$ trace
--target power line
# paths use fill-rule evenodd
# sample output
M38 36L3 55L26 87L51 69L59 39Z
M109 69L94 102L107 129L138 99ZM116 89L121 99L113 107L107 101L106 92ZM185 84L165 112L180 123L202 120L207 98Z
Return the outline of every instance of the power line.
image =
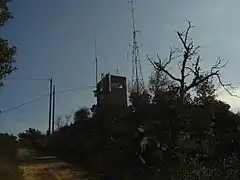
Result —
M12 78L6 78L6 80L26 80L39 81L48 81L51 79L49 78L18 78L14 77Z
M23 106L31 104L44 98L49 96L49 94L44 94L46 95L43 95L35 99L22 103L21 104L8 109L3 111L0 112L3 113L4 113L12 111L17 109Z
M0 110L0 114L13 111L24 106L34 103L44 98L49 96L50 95L49 93L44 95L43 95L35 99L25 102L11 108L1 111ZM65 93L77 91L89 89L94 87L96 86L87 86L89 87L85 87L70 89L65 89L57 91L56 90L56 94L63 93Z
M82 90L91 89L89 88L93 88L96 86L87 86L89 87L86 87L82 88L84 87L80 88L69 89L65 89L57 91L56 90L56 94L63 93L72 92Z

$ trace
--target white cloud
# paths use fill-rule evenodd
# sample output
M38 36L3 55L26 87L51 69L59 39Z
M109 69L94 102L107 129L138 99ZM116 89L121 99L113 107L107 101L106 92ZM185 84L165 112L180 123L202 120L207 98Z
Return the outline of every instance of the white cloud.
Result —
M231 110L235 112L240 111L240 98L233 96L232 96L226 92L223 88L221 88L217 91L218 97L216 98L224 102L225 102L231 106ZM238 88L237 88L230 92L232 92L232 94L237 95L239 95L240 97L240 87Z

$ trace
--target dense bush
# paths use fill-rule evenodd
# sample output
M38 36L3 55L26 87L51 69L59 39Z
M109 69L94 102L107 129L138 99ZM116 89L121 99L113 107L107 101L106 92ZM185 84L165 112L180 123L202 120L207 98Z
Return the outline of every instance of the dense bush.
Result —
M221 58L210 70L210 72L202 71L199 65L201 57L197 55L199 46L194 46L192 39L188 37L189 30L193 27L189 21L189 27L183 33L177 32L183 46L182 48L176 49L170 51L170 57L163 62L158 55L158 62L150 60L156 69L150 79L149 86L150 94L146 91L135 93L130 96L132 104L123 114L122 118L109 116L111 110L106 107L93 106L91 114L87 108L81 109L75 113L72 124L61 127L53 134L47 137L41 138L38 136L31 138L35 144L34 146L48 153L51 153L70 161L80 164L96 175L102 175L102 179L131 180L153 180L157 179L172 180L223 180L227 179L231 180L239 178L240 172L240 115L232 112L229 105L216 99L216 94L212 78L216 76L221 85L229 92L225 84L221 82L219 71L224 65L221 65ZM179 58L178 57L184 58L178 65L180 69L180 77L176 77L169 72L167 67L173 59Z
M239 151L240 139L239 123L240 117L229 110L230 106L211 97L209 102L205 99L193 98L185 107L179 106L177 98L166 99L164 95L159 95L158 102L151 103L139 111L131 112L124 118L113 121L110 119L95 119L88 116L88 120L79 120L67 126L62 127L51 136L44 139L42 145L45 150L65 159L82 165L97 175L104 174L105 179L160 179L230 179L238 176L239 161L240 155ZM167 93L171 94L171 92L162 92ZM198 102L204 100L204 102Z
M18 180L22 179L22 174L17 165L18 157L17 141L15 137L11 135L5 134L0 134L0 179L7 180Z

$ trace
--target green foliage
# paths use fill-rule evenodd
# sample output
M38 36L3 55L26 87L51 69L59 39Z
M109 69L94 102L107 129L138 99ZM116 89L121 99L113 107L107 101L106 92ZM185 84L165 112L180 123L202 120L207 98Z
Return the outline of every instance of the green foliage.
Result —
M18 148L17 144L16 137L6 134L1 134L0 132L0 179L9 180L19 180L23 179L22 174L20 170L17 165L17 146Z
M16 153L17 149L17 144L16 137L12 136L13 135L4 134L0 134L0 142L1 146L0 151L0 157L1 159L6 158L9 160L12 158L14 160L16 159L17 151Z
M159 92L166 91L168 89L169 85L173 84L172 83L169 79L167 75L166 75L162 72L156 69L154 69L150 77L149 78L149 91L153 94L157 94Z
M230 106L222 102L215 99L214 88L210 80L197 87L195 96L189 96L184 106L180 100L177 87L169 85L168 89L160 91L153 95L154 101L150 102L138 111L129 111L124 118L118 119L112 119L108 116L97 116L92 117L79 115L80 110L75 113L74 123L60 128L51 137L45 137L37 147L46 152L50 152L72 162L81 164L87 168L94 174L98 175L103 174L105 178L114 179L169 179L174 180L180 179L184 180L191 179L201 180L216 179L232 179L237 176L237 172L239 167L240 149L240 133L239 128L240 116L230 111Z
M5 22L8 20L13 18L13 16L9 11L9 7L8 9L7 3L11 1L12 0L1 0L0 3L0 27L4 26Z
M200 96L198 89L195 97L192 97L187 105L183 107L174 88L156 93L155 101L147 105L139 111L130 112L123 118L115 120L105 117L100 117L94 118L90 117L86 120L77 120L72 124L61 128L51 136L45 138L42 148L49 153L55 154L65 159L85 166L93 173L98 174L104 174L104 178L117 179L172 179L170 180L180 179L184 180L191 179L201 180L214 179L231 179L237 175L236 173L239 167L239 157L240 140L239 123L240 117L229 110L229 105L210 97L211 101L205 101L208 96L212 97L210 92L207 96ZM206 89L213 87L205 84Z
M82 108L76 111L74 115L74 119L75 123L77 121L87 120L88 119L90 115L90 111L89 108L85 107L83 108Z
M7 40L2 37L0 37L0 86L4 85L3 84L3 81L6 76L12 73L12 72L17 69L14 67L15 59L16 47L10 44ZM8 20L12 18L13 17L11 13L9 11L7 3L10 1L8 0L1 0L0 3L0 28L2 28L6 22Z
M139 94L131 93L130 98L132 105L124 112L124 116L116 118L111 116L111 111L106 107L92 107L93 116L89 116L89 109L85 108L77 111L74 116L72 124L60 127L52 136L48 137L35 136L34 133L30 133L30 137L34 137L32 142L38 142L33 146L45 152L54 154L69 161L80 164L88 168L91 173L98 175L104 175L103 179L130 180L128 179L145 180L169 179L167 180L218 180L227 179L231 180L239 178L240 158L240 115L232 112L229 105L216 99L215 89L210 75L220 75L215 73L207 76L200 72L199 66L200 58L198 57L196 63L192 65L195 70L193 81L186 90L185 83L185 78L188 74L182 76L184 81L180 80L178 84L168 80L160 71L169 64L168 60L165 65L161 64L156 64L160 67L151 75L149 89L151 97L146 90ZM185 47L184 54L189 53L188 57L184 57L185 63L192 56L188 51L192 46L190 42L189 47ZM220 61L213 68L219 68ZM190 69L187 65L185 69ZM41 141L36 141L36 139L41 139ZM180 38L183 36L179 34Z
M196 88L196 96L194 98L195 103L198 104L206 105L211 103L215 100L216 96L216 90L213 83L213 79L211 78L209 79L208 79L202 83L197 86L196 86L195 90Z
M145 90L144 92L143 90L143 92L139 94L135 92L131 92L130 95L130 101L134 110L142 110L140 109L144 108L150 104L151 98L150 94Z
M22 133L19 133L18 135L19 141L19 145L27 148L36 148L39 144L42 139L43 141L44 136L40 131L30 128L29 129Z

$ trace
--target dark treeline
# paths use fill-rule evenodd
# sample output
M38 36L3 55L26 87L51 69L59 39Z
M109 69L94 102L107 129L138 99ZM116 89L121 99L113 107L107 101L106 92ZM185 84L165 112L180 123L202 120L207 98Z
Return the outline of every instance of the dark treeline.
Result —
M18 143L16 137L8 134L0 133L0 179L9 180L18 180L22 179L22 174L20 170L17 165L18 161Z
M239 114L232 112L228 104L216 99L215 78L230 95L229 84L223 84L220 77L220 69L225 66L220 59L211 67L209 72L200 68L200 58L198 48L187 35L192 27L190 22L187 30L182 33L178 32L178 36L184 48L171 49L169 58L163 61L158 57L158 61L149 60L154 64L154 70L150 78L148 91L143 91L140 95L131 90L131 104L121 118L108 116L108 107L98 107L94 106L90 109L84 108L76 111L71 123L62 124L58 118L58 128L50 137L44 136L38 131L31 129L19 135L22 144L32 146L40 151L53 154L66 160L82 165L95 175L102 175L102 179L137 180L153 180L157 179L172 180L215 180L238 179L240 172L240 118ZM181 77L177 78L169 72L167 67L174 58L182 58L179 64Z
M1 30L0 39L0 89L1 89L4 83L4 79L10 74L14 71L16 70L15 63L15 59L16 47L7 40L3 35L2 31L4 26L9 20L13 18L12 14L9 10L8 3L11 1L7 0L1 0L0 3L0 32ZM16 137L13 136L8 134L0 133L0 179L3 180L20 180L22 177L21 173L17 166L17 141ZM1 115L1 110L0 113Z

